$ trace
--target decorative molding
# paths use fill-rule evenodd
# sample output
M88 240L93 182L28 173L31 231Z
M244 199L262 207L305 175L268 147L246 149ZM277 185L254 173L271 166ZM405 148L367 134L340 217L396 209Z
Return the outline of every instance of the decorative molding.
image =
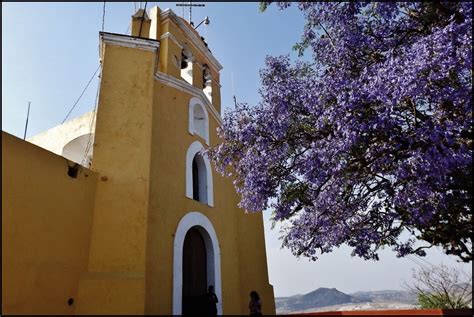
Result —
M191 85L185 81L174 77L165 73L157 71L155 74L155 79L169 86L190 94L201 99L199 100L205 105L207 110L210 112L220 126L223 123L219 113L217 111L209 101L207 97L205 96L204 92L196 87Z
M207 281L208 285L214 285L214 289L219 301L217 304L217 311L218 315L222 315L222 303L221 272L221 267L220 258L221 256L219 244L216 233L209 219L201 213L197 212L189 212L180 220L174 237L173 254L173 315L181 315L182 311L183 266L183 249L185 237L188 230L194 227L200 232L205 242L207 263Z
M168 32L165 32L160 38L160 40L163 40L169 38L170 38L182 51L183 47L172 33Z
M141 49L151 51L157 51L159 47L159 41L151 39L147 39L112 33L103 32L99 32L100 39L101 43L125 47Z
M191 27L184 22L169 8L161 12L160 17L161 21L169 17L175 24L179 26L181 30L185 33L195 47L203 54L207 57L209 61L214 67L219 72L223 67L204 44L201 39L196 35L194 30L190 28Z
M186 169L185 173L186 175L186 197L193 199L193 184L192 165L195 155L205 148L203 146L199 141L194 141L189 147L186 154ZM213 194L213 183L212 170L211 165L207 156L203 155L202 158L204 162L206 177L206 186L207 200L206 204L210 207L214 207Z

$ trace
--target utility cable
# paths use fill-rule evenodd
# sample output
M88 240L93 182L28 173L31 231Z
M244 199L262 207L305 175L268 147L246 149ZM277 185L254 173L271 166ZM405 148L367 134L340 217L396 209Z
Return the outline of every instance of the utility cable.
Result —
M434 267L436 265L434 265L430 262L422 257L418 255L414 255L420 260L421 260L426 263L429 264L429 265Z
M141 23L139 32L138 37L141 37L141 32L143 24L144 19L146 12L147 2L145 2L145 4L143 14Z
M418 261L415 257L411 255L407 255L407 259L408 259L419 266L423 268L428 268L429 270L429 267L428 267L424 264L423 263Z
M78 103L81 98L87 89L94 78L99 69L100 69L101 65L99 65L97 69L96 69L94 73L85 87L78 98L69 111L61 123L62 124L66 121L69 116Z
M97 113L99 94L100 86L100 82L99 80L97 87L95 102L93 111L92 112L92 116L90 122L88 138L88 142L80 165L84 165L87 159L87 155L89 152L92 145L92 132L96 118ZM100 69L102 65L100 63L99 67ZM99 78L101 78L101 74L100 73Z
M128 32L130 28L130 24L131 24L130 22L125 32L125 35L128 35Z
M126 35L128 35L128 32L130 28L132 22L130 22L127 27L126 31L125 32ZM137 8L136 3L138 2L134 2L134 8L133 15L137 12Z

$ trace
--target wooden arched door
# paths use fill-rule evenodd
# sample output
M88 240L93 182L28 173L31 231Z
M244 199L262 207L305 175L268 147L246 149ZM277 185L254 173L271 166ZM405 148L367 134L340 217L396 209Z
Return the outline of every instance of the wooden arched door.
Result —
M203 238L200 232L195 228L190 228L185 237L183 249L183 272L182 315L202 315L206 313L207 274L206 246Z

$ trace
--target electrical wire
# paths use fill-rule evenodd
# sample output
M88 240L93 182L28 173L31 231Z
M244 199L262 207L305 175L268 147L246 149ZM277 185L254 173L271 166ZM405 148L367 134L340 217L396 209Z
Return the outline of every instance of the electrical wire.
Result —
M131 22L130 22L127 27L127 28L125 32L126 35L128 35L128 32L130 28L131 24ZM136 7L136 2L134 2L134 7L133 16L137 11L137 7L136 9L137 5Z
M84 93L87 89L94 78L99 69L100 69L101 65L99 65L97 69L96 69L94 73L85 87L78 98L69 111L61 123L62 124L66 121L69 116L80 100Z
M87 158L87 154L88 154L92 145L92 132L96 118L97 113L99 94L100 86L100 82L99 80L97 88L95 101L94 108L92 113L92 117L90 122L88 138L88 142L85 150L84 155L81 161L81 165L85 164ZM101 65L100 63L99 68L101 68L102 64ZM101 74L99 74L99 78L101 78Z
M125 35L128 35L128 32L130 28L131 23L130 22L125 32Z
M407 255L406 259L407 258L408 259L419 266L423 268L428 268L429 270L429 267L424 264L423 263L418 261L415 257L411 255Z
M141 23L139 32L138 37L141 37L141 32L143 24L144 18L146 14L147 1L146 3L145 1L145 4L143 14Z
M428 264L429 264L429 265L434 267L436 265L434 265L430 262L422 257L417 255L415 255L418 259Z

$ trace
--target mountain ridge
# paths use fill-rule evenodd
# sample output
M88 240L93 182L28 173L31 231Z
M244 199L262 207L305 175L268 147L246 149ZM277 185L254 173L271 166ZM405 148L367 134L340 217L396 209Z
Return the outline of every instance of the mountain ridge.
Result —
M331 310L337 310L337 307L346 306L350 308L356 304L356 308L362 304L368 307L373 306L379 308L385 306L390 307L398 305L402 307L408 307L415 306L417 302L416 296L408 291L398 290L359 291L347 294L340 291L335 288L330 288L322 287L305 294L299 294L287 297L275 297L277 313L283 313L307 311L312 309L319 310L324 307L331 307Z

